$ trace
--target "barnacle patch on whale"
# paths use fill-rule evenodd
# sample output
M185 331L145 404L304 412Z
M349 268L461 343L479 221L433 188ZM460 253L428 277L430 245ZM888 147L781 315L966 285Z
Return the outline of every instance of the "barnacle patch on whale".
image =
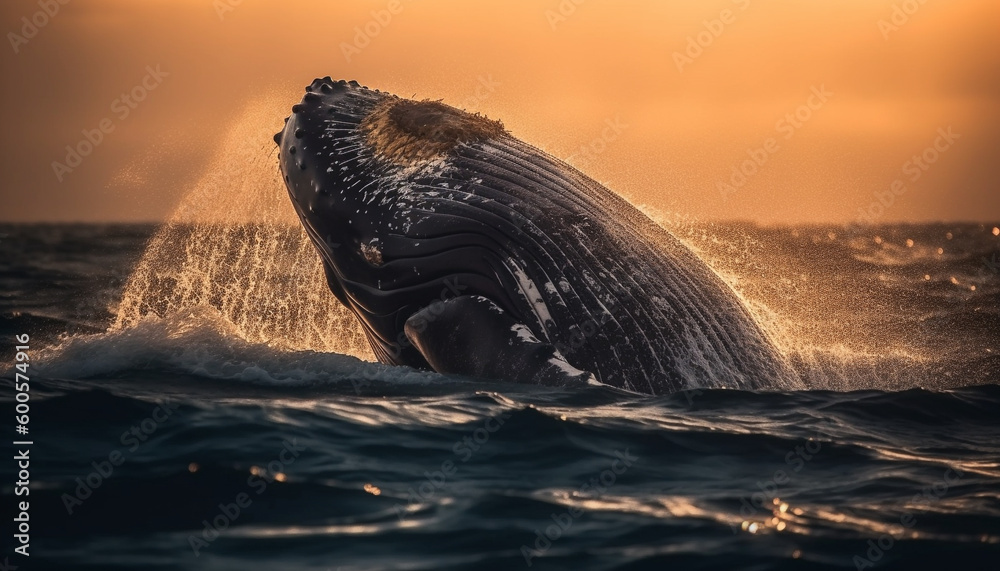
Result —
M445 154L460 144L480 141L501 136L506 132L501 122L492 120L482 115L469 113L449 106L439 101L416 101L391 98L378 105L361 123L360 129L376 156L402 166L411 166Z

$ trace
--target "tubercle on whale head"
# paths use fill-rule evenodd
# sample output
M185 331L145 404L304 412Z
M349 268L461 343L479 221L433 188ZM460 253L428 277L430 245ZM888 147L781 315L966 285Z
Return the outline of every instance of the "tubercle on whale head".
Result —
M305 88L306 93L302 102L292 107L293 115L307 109L311 103L322 102L324 96L351 90L372 93L384 97L359 123L359 127L365 135L374 155L396 165L409 166L445 154L458 144L479 141L507 134L502 122L490 119L478 113L473 114L437 101L427 100L419 101L403 99L377 90L371 90L356 81L334 80L327 76L315 80ZM274 142L281 146L284 134L284 129L274 134ZM285 118L286 125L289 120L290 116Z
M282 130L273 136L279 150L278 155L280 171L291 201L304 227L325 257L346 261L356 256L359 242L370 239L366 221L359 213L358 189L366 187L368 173L359 170L352 173L342 169L340 164L357 158L357 151L351 135L371 107L386 95L363 87L356 81L335 81L327 77L314 80L307 88L302 101L293 106Z
M368 91L372 91L376 94L381 94L381 90L369 90L368 86L363 86L355 80L334 80L329 76L314 79L312 83L304 88L307 94L313 93L330 94L337 90L344 90L347 88L353 88ZM280 130L274 134L273 139L276 144L281 145L284 130ZM292 106L292 112L294 113L301 110L301 103ZM287 116L283 121L287 124L291 116ZM305 97L303 101L309 101Z
M291 198L304 222L346 216L360 208L367 211L372 203L372 188L384 193L393 193L392 186L379 178L397 169L423 165L446 155L459 145L503 136L507 133L501 123L451 107L439 101L413 101L364 87L356 81L332 80L329 76L314 80L306 89L302 101L294 105L283 129L273 137L279 148L279 163Z

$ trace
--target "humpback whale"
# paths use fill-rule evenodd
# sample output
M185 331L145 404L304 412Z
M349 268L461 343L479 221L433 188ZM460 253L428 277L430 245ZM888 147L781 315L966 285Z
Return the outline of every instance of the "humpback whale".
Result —
M731 288L685 245L625 200L566 163L512 136L500 122L434 101L407 100L351 81L315 79L275 137L284 183L304 229L318 250L331 292L356 316L380 362L481 378L562 386L597 382L640 393L659 394L699 387L784 390L800 383L788 363Z

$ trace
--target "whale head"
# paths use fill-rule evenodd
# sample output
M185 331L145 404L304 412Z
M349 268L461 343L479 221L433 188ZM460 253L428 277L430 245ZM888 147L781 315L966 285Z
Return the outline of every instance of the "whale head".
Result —
M311 82L301 102L293 106L284 128L273 136L279 150L280 168L293 205L310 235L330 258L348 258L351 251L370 262L374 250L367 246L391 225L386 217L392 214L386 207L392 203L405 175L444 156L457 145L504 135L503 124L449 106L437 101L412 101L363 87L355 81L335 81L325 77Z
M502 124L434 101L412 101L362 86L354 81L335 81L327 77L312 81L300 103L294 105L283 129L273 136L279 148L280 170L293 205L308 235L319 251L332 292L361 318L362 323L371 325L376 315L399 313L400 319L406 316L412 292L393 301L392 288L402 288L404 276L422 271L419 267L408 273L390 267L395 260L410 256L408 267L415 267L414 242L401 239L410 230L411 216L405 205L414 195L412 182L420 172L443 160L454 147L505 134Z

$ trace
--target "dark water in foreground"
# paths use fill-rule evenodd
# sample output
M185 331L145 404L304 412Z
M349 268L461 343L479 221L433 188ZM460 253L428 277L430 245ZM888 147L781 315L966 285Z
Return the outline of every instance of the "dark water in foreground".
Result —
M812 390L784 393L697 390L651 398L602 387L574 391L481 382L373 365L342 355L280 351L235 340L224 325L196 313L150 321L123 333L105 334L122 288L153 229L146 227L0 227L0 396L6 447L12 439L14 334L31 334L30 559L13 553L11 515L14 511L14 461L2 462L4 554L21 569L288 569L319 570L598 569L996 569L1000 558L1000 284L995 264L1000 244L988 225L871 228L842 236L835 228L765 229L736 226L690 228L687 238L780 326L788 352Z

